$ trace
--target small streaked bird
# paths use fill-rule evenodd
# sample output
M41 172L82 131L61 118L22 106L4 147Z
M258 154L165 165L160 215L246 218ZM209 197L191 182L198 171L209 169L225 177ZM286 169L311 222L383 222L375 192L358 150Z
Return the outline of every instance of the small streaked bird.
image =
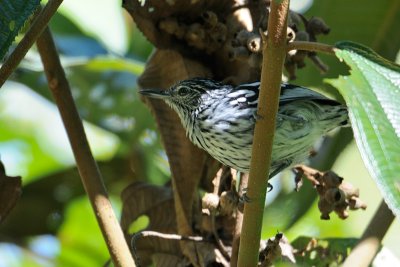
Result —
M259 94L259 82L244 84L235 87L204 78L196 78L181 81L167 90L141 90L140 93L149 97L162 99L177 112L186 131L188 138L196 145L203 149L220 162L241 172L249 172L254 128L257 117L256 113ZM302 162L308 157L311 149L316 141L331 130L348 124L348 115L346 106L304 87L287 84L282 84L277 117L277 123L273 146L270 178L286 168Z

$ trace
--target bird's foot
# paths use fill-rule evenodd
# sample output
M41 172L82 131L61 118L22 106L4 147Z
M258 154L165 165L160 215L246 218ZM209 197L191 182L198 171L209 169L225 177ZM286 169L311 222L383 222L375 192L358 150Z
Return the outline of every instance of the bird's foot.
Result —
M247 195L247 188L243 188L241 196L239 197L239 201L242 203L250 203L251 201L251 200Z
M267 186L267 192L269 192L273 190L273 188L272 184L268 183Z
M258 111L256 109L253 113L253 118L257 121L264 119L262 118L264 117L260 115L256 112Z
M242 203L250 203L251 201L251 200L247 195L247 188L245 188L242 190L242 194L239 198L239 201ZM267 188L267 192L269 192L273 190L273 188L272 184L268 183Z

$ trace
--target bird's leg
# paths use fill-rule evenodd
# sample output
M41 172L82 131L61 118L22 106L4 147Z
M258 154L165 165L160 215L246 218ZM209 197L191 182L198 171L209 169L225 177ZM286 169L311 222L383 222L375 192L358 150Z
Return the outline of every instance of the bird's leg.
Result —
M250 203L251 201L251 199L247 196L246 192L247 194L247 188L244 188L242 191L242 196L239 197L239 201L243 203ZM267 188L267 192L270 192L273 188L273 186L269 183L268 182Z
M279 173L288 167L292 164L292 161L287 159L282 163L275 169L270 174L268 179L270 179L272 178ZM268 182L267 188L267 192L269 192L273 190L273 185Z
M256 109L253 113L253 119L254 117L255 121L261 120L264 118L262 116L258 114L257 110Z
M288 167L292 164L292 160L286 159L280 164L279 164L277 168L276 168L270 173L269 178L270 179ZM242 202L246 202L248 203L251 201L249 197L247 196L246 191L247 193L247 188L244 188L242 194L242 196L238 199ZM269 192L273 190L273 185L268 182L267 188L267 192Z
M250 203L251 201L251 200L247 195L247 188L243 188L242 193L243 194L239 197L239 201L242 203Z

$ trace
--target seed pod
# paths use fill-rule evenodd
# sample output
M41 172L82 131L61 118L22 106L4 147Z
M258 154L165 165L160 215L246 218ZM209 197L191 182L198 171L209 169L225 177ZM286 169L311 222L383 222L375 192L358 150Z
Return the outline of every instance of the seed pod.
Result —
M287 28L287 36L286 38L288 42L293 42L291 41L295 40L296 36L296 34L294 30L292 28L288 27Z
M329 220L330 218L329 214L334 210L334 206L328 202L325 198L320 198L318 202L318 209L319 209L321 213L320 218L323 220Z
M240 46L241 47L236 47L231 49L228 56L229 56L230 60L236 60L234 59L241 60L247 60L249 57L250 53L246 47Z
M345 194L347 199L350 199L352 197L359 197L359 189L355 187L351 184L345 181L340 185L339 189L340 188Z
M233 191L223 191L220 197L220 206L219 210L222 215L226 215L231 214L238 209L237 208L239 202L239 198L237 193Z
M178 31L179 27L179 25L176 19L177 18L167 18L167 19L160 21L159 26L160 29L170 34L174 34Z
M361 209L365 210L367 207L367 206L360 198L356 197L352 197L349 201L349 208L353 210Z
M210 11L205 11L207 12L202 13L202 15L201 15L204 22L205 27L208 28L212 28L216 26L218 22L218 18L216 14L214 12Z
M243 46L247 45L247 40L253 36L255 34L252 32L250 32L246 30L240 30L234 37L236 41L237 39L237 43L238 43Z
M321 181L326 187L331 188L337 188L338 186L342 184L343 178L337 175L335 172L331 171L328 171L324 173L325 174L321 177Z
M256 34L251 34L247 40L247 47L250 52L255 53L260 53L262 48L262 43L261 38L260 36Z
M300 25L302 25L303 21L300 15L297 13L293 11L289 11L288 22L289 27L299 29Z
M237 47L242 46L239 41L240 40L234 39L231 40L231 45L233 48Z
M331 188L326 191L324 196L323 196L328 202L329 203L334 205L338 205L346 199L345 196L344 192L340 190L337 188Z
M217 23L213 28L207 30L207 33L212 41L220 45L224 43L226 39L227 33L227 29L225 24L221 23Z
M284 65L286 70L287 71L289 76L289 80L295 80L297 78L296 73L296 64L289 60L287 60Z
M257 28L261 28L264 31L266 31L268 27L269 10L270 9L266 9L265 15L264 15L261 17Z
M325 35L329 33L330 32L330 28L328 26L324 21L322 18L314 17L308 21L308 22L306 30L311 34L316 35L323 34Z
M309 35L307 32L303 31L300 31L296 32L296 35L295 40L298 41L308 41L310 40Z
M211 211L217 209L219 205L219 198L217 195L210 193L206 193L202 199L202 209L207 209Z
M262 62L262 54L258 53L251 53L247 61L250 67L257 68L261 68Z
M190 25L185 35L185 39L188 43L188 44L197 48L201 49L205 47L204 38L205 40L205 32L202 25L198 23L195 23Z

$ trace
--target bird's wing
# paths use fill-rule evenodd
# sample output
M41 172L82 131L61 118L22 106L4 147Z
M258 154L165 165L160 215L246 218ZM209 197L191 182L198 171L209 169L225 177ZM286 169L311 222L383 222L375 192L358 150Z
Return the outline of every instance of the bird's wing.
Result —
M301 100L312 100L334 105L338 105L338 102L327 97L310 89L296 85L284 83L281 84L280 106L294 101ZM254 82L252 83L242 84L234 88L230 93L231 96L240 97L246 96L250 102L257 102L259 90L260 82ZM249 94L252 90L256 93L251 96Z
M328 103L335 105L336 105L340 104L338 102L327 97L310 89L303 87L295 85L283 83L281 87L280 105L299 100L311 100L320 101Z

